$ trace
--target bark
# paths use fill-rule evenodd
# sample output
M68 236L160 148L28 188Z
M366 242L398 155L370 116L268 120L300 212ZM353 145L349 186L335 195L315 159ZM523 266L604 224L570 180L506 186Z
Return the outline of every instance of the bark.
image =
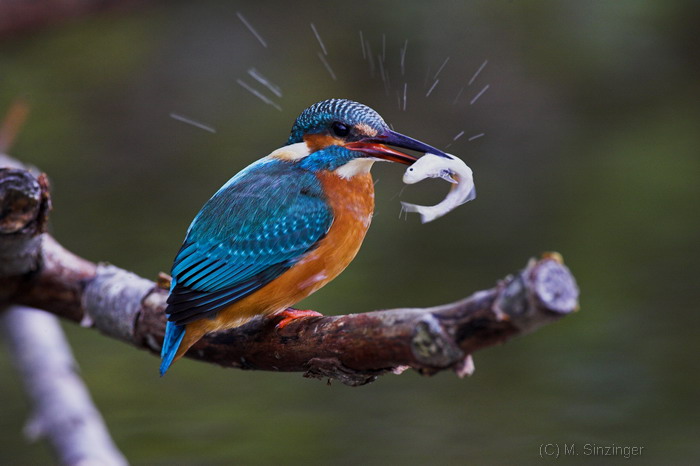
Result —
M48 438L61 464L70 465L86 464L125 465L126 461L114 444L100 414L93 404L87 389L77 373L76 365L57 318L45 312L13 306L3 311L3 303L12 302L14 294L30 281L43 265L42 244L50 203L46 176L26 169L14 160L0 154L0 193L0 285L0 319L0 325L4 331L13 361L22 378L34 410L25 432L30 439Z
M300 319L280 330L275 329L276 318L261 318L239 328L207 335L187 353L189 357L229 367L248 369L303 372L307 377L335 378L348 385L362 385L387 372L399 372L408 367L427 375L450 368L462 376L474 370L471 355L476 350L497 344L553 321L577 309L578 290L574 279L558 254L549 254L538 260L531 260L523 270L498 282L494 288L478 292L462 301L426 309L397 309L355 314ZM12 302L45 310L65 318L99 330L103 333L154 353L159 353L164 331L166 290L157 284L111 265L95 264L78 257L63 248L49 235L41 231L46 209L38 206L35 218L23 229L26 253L37 260L30 274L5 272L5 278L0 278L0 292ZM0 253L11 254L5 245L7 235L0 234ZM13 210L16 198L1 209ZM17 238L11 239L17 251ZM48 190L43 196L48 203Z
M46 437L51 444L61 464L68 465L78 465L97 464L107 466L119 466L128 464L126 460L115 446L108 432L102 417L92 402L89 392L77 373L78 369L58 321L54 316L42 311L14 306L0 315L0 319L14 364L20 374L33 405L33 413L25 428L25 433L31 441Z

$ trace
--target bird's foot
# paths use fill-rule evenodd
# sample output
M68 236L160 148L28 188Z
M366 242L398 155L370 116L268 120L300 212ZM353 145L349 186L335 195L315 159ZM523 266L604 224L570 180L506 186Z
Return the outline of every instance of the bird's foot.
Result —
M285 327L293 321L300 318L309 317L316 317L323 316L323 314L310 310L300 310L292 308L289 308L276 315L284 317L276 326L276 329L281 329Z

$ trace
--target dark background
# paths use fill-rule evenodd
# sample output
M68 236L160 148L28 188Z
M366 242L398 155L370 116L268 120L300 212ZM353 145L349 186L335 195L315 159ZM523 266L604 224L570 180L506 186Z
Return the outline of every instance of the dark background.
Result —
M158 358L70 324L65 324L84 378L118 445L134 464L538 464L541 443L572 443L645 447L636 464L688 464L700 458L697 439L699 198L700 198L700 9L696 1L527 1L413 2L156 2L116 12L106 12L7 37L0 41L0 113L18 96L29 101L33 112L11 153L22 160L40 166L53 180L52 232L66 247L93 261L106 261L153 279L159 271L168 271L189 223L206 199L240 169L283 144L296 115L308 105L333 96L355 99L374 107L397 130L459 155L474 169L479 198L435 222L422 226L416 216L399 220L400 198L402 168L386 164L373 169L377 183L377 214L358 259L335 281L301 305L330 315L393 307L431 305L457 300L522 267L530 257L552 249L561 252L581 285L581 311L534 334L475 355L476 373L463 381L448 372L428 379L414 373L384 377L368 387L348 387L303 379L299 374L240 372L185 360L177 363L164 379L157 376ZM0 351L0 464L49 463L51 454L45 445L27 446L20 430L31 413L6 353ZM282 88L281 112L246 92L235 80L256 84L245 72L252 66ZM400 199L424 204L440 201L448 188L442 181L410 186ZM360 29L376 56L385 37L386 86L376 72L373 79L360 49ZM314 22L328 50L337 81L331 79L316 54L321 50L308 23ZM178 113L216 128L216 135L169 118ZM239 10L269 43L265 49L235 16ZM579 457L564 459L568 463L625 461L622 459ZM407 111L400 110L396 92L408 83ZM425 96L446 56L450 58L430 96ZM408 38L404 76L400 75L400 49ZM484 60L489 61L471 86L466 85ZM472 106L469 101L488 84L490 87Z

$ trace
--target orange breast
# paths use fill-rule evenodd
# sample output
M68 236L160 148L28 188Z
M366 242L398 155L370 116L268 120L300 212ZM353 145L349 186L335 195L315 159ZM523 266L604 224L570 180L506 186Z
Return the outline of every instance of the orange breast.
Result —
M332 173L322 173L317 176L322 184L333 212L334 220L328 233L319 243L318 247L308 253L296 264L286 272L259 290L223 310L213 319L204 319L188 324L186 339L199 339L204 333L242 325L257 315L271 315L282 311L315 292L342 272L357 254L370 224L374 208L374 187L370 173L355 176L349 179L342 178Z

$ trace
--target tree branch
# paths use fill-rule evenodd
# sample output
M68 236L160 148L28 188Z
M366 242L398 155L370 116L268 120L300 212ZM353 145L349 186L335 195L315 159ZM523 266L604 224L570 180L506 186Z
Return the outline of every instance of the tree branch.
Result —
M578 290L574 279L557 254L550 254L537 261L531 260L524 270L499 282L495 288L478 292L458 302L426 309L397 309L364 313L301 319L280 330L275 329L276 318L259 318L240 328L207 335L189 351L186 356L228 367L263 370L304 372L306 377L335 378L348 385L362 385L387 372L397 372L409 367L427 375L450 368L462 376L474 370L470 355L476 350L497 344L553 321L577 309ZM25 249L38 258L31 274L12 274L7 266L4 279L0 279L0 294L11 297L12 302L43 309L65 318L96 328L105 334L156 353L160 350L164 331L166 290L154 283L111 265L97 265L73 255L40 229L42 209L38 207L36 219L28 223L25 232ZM0 254L13 255L5 245L7 241L18 241L0 233ZM16 197L6 203L0 190L0 209L14 209ZM0 174L0 188L8 173Z
M37 176L12 159L0 153L0 244L0 282L7 286L0 286L0 325L4 330L12 358L32 401L34 412L25 429L26 434L32 441L45 436L50 441L61 464L72 465L82 464L123 465L128 463L114 444L99 412L94 406L87 389L77 373L75 361L56 317L41 311L13 306L4 310L3 301L10 302L12 297L42 266L42 240L50 204L47 179L43 174ZM0 131L2 141L9 143L14 137L13 131L20 126L16 124L11 131ZM9 126L3 125L2 130Z
M89 392L77 373L77 368L71 351L66 341L57 319L46 312L14 306L0 314L0 319L14 363L33 402L34 413L25 428L26 435L32 441L46 436L53 446L61 464L68 465L91 464L122 466L128 463L115 446L99 412L93 405Z

